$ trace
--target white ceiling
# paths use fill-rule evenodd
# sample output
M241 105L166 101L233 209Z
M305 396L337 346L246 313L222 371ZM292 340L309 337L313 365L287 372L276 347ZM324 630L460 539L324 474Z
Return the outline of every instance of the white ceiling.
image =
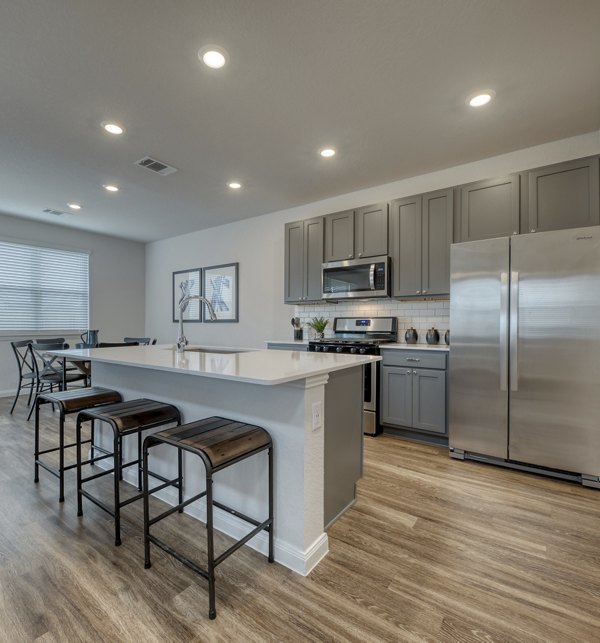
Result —
M594 0L48 0L20 0L0 5L0 212L146 241L158 239L315 201L320 199L600 128L600 1ZM207 44L218 44L228 51L231 62L219 72L205 68L197 59L197 49ZM132 164L147 154L180 168L173 176L159 177ZM498 93L495 101L478 112L465 106L465 97L474 90L490 87ZM44 208L65 209L67 201L81 201L85 209L67 219L41 213ZM121 138L110 137L99 126L106 119L116 119L128 128ZM340 151L333 160L320 159L317 149L330 143ZM121 185L121 193L110 196L101 186L109 181ZM232 193L225 183L238 178L245 188Z

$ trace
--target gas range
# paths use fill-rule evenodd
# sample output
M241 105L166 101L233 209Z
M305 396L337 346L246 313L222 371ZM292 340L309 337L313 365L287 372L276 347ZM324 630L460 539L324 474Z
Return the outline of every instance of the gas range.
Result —
M308 350L313 352L334 353L346 353L364 355L380 355L380 345L397 341L397 317L384 317L362 318L335 318L333 324L334 336L330 338L313 340L309 341ZM378 418L378 387L380 379L379 370L379 363L371 363L365 365L363 369L364 376L363 397L363 431L369 435L376 435L380 430Z
M318 352L331 352L357 354L378 355L380 344L397 341L397 317L386 317L362 318L335 318L333 326L334 336L326 339L317 339L309 341L309 351Z

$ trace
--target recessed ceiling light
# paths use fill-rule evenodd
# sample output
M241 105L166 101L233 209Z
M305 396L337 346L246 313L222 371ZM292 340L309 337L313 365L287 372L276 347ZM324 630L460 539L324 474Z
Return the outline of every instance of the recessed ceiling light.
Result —
M103 129L109 133L115 135L120 135L124 132L124 128L116 123L112 122L103 122L102 125Z
M82 209L82 205L78 203L73 202L67 204L69 208L73 209L74 210L80 210Z
M467 99L467 104L472 107L480 107L485 105L489 103L495 96L495 92L492 90L484 90L470 95Z
M110 192L117 192L119 191L119 187L115 185L107 184L102 187L106 188L104 189Z
M198 51L198 58L207 66L214 69L220 69L227 63L227 56L226 51L219 47L209 46L203 48Z
M228 187L234 190L240 189L242 187L241 183L240 183L236 181L228 183Z
M336 154L336 150L333 148L324 148L319 151L320 155L325 158L329 158L332 157Z

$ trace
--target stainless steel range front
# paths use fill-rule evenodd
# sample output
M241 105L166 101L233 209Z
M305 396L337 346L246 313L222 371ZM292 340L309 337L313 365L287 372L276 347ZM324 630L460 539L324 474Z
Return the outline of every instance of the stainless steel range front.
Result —
M334 337L309 341L308 350L314 352L328 352L375 355L380 355L380 344L397 341L397 317L391 317L342 317L334 319L333 325ZM380 431L378 413L378 387L380 379L380 371L379 362L364 365L363 411L363 418L364 434L375 435Z

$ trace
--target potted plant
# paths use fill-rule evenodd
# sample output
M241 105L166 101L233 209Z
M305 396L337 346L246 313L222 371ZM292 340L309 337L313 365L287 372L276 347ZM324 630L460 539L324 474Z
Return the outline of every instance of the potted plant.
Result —
M322 317L316 317L311 320L307 322L307 325L315 331L316 337L318 339L322 339L324 336L324 332L329 322L329 320Z

